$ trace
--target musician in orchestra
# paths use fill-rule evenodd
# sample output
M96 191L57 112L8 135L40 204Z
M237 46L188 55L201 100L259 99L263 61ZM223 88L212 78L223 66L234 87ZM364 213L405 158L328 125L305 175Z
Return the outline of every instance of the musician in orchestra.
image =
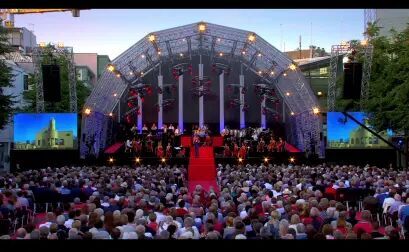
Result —
M268 151L271 152L275 152L276 148L276 142L273 137L272 139L271 137L270 142L268 146Z
M151 137L151 135L150 133L147 137L146 144L146 148L147 152L148 152L152 153L153 151L153 141Z
M136 142L136 150L135 152L139 155L141 154L142 150L142 143L140 139L138 138Z
M129 138L128 140L127 138L125 148L125 152L131 152L132 150L132 142Z
M142 128L142 131L143 133L147 133L148 129L145 123Z
M173 133L175 129L173 125L171 123L168 128L168 131L171 133Z
M131 129L131 133L135 136L137 132L137 128L135 124L134 124Z
M157 127L155 123L153 123L153 125L151 127L151 133L154 135L156 135L157 129Z
M233 152L233 157L238 157L239 153L239 147L237 143L234 143Z
M245 144L242 144L242 145L239 150L238 157L244 159L246 158L247 149Z
M284 151L285 143L281 137L280 137L278 142L277 145L277 150L278 152L282 152Z
M199 156L200 140L198 135L196 133L193 138L193 142L195 151L195 157L198 158Z
M156 154L157 158L162 158L164 156L164 152L161 142L159 142L157 147L156 150Z
M169 142L166 148L166 157L168 158L172 157L172 147L170 143Z
M226 142L225 144L223 153L223 157L229 157L231 156L231 152L230 148Z
M257 147L257 152L259 153L263 153L265 150L265 143L263 139L264 138L260 138L260 142L259 140Z
M165 124L164 123L162 127L163 133L164 134L168 133L167 132L167 125Z

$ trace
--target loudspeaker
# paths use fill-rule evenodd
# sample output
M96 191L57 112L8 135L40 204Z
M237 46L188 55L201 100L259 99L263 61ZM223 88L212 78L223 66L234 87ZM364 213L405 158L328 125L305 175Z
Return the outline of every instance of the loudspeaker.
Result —
M43 90L44 97L44 101L53 102L57 102L61 101L61 92L60 73L60 69L59 65L42 65Z
M346 99L360 99L361 88L362 72L362 63L345 63L344 66L344 79L343 98Z

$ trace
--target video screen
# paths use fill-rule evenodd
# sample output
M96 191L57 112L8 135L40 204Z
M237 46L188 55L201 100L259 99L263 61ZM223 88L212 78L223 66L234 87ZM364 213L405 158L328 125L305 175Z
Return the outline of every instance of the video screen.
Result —
M359 149L365 149L370 148L374 149L387 148L392 148L386 144L386 143L358 124L340 112L327 112L327 148L336 149L354 148ZM359 122L372 129L368 122L368 115L362 112L349 112L349 114L356 118ZM387 130L388 131L376 132L386 140L390 141L393 135L393 131Z
M14 150L68 150L77 149L78 144L77 133L77 113L43 113L33 114L21 113L14 116Z

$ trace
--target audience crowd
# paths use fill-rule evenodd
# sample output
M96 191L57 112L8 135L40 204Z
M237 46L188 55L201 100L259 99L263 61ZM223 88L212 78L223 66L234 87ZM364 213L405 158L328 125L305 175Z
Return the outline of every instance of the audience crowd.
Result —
M0 178L0 239L114 239L292 239L333 240L354 239L404 239L407 234L409 218L409 172L375 167L337 166L320 165L312 167L307 166L262 164L258 165L217 165L218 188L211 188L206 192L199 184L192 193L187 190L187 169L182 167L140 165L136 167L73 167L51 168L4 174Z

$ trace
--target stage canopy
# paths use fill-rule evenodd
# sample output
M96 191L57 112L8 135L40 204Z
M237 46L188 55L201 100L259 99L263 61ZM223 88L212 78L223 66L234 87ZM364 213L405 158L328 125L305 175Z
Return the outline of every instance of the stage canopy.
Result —
M303 150L310 148L311 144L318 145L320 141L321 117L316 113L319 109L318 102L312 90L300 70L285 53L281 52L254 32L203 22L199 22L178 27L150 33L113 60L111 71L107 70L103 73L87 101L84 108L107 115L116 111L121 98L126 95L130 85L137 83L140 78L164 64L176 64L191 59L200 55L210 57L212 62L224 62L224 66L232 62L240 62L246 71L250 71L259 76L261 82L276 89L287 108L285 112L291 123L291 130L295 140L293 144Z

